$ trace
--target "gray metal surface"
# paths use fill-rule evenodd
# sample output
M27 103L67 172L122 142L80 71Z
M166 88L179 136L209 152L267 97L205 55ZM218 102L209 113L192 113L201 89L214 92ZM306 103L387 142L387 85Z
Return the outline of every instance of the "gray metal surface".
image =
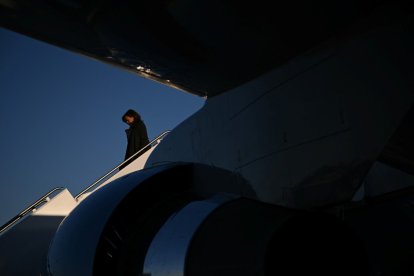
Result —
M172 276L184 276L186 254L192 238L195 232L200 225L206 218L210 214L218 207L235 197L224 196L217 196L207 200L193 202L189 204L177 213L173 214L158 232L152 242L147 253L144 264L144 275L159 276L169 275Z
M175 165L157 166L156 167L135 173L129 174L110 183L89 196L84 200L67 216L59 227L51 244L48 256L48 268L50 275L68 276L79 275L92 275L93 271L93 265L97 246L101 237L101 234L108 220L115 209L130 192L137 187L144 181L154 175L164 170L174 167Z

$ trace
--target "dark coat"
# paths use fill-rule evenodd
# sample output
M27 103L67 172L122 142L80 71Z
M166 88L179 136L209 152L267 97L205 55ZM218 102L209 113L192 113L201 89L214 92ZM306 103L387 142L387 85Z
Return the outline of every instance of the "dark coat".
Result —
M126 130L127 138L128 144L127 142L127 147L125 155L125 160L141 149L149 143L146 126L142 120L138 120L132 124L129 129ZM147 150L143 151L144 152Z

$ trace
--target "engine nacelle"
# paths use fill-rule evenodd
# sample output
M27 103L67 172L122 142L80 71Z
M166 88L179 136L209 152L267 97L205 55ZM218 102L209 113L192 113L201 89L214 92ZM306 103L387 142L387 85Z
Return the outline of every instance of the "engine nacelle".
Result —
M292 275L304 268L319 275L365 275L367 270L363 266L365 262L365 256L358 240L341 220L331 215L286 208L258 201L247 183L236 175L220 169L194 164L172 164L150 168L127 175L101 188L84 200L61 224L51 245L48 257L48 270L51 275L152 275L189 275L193 276L216 275Z

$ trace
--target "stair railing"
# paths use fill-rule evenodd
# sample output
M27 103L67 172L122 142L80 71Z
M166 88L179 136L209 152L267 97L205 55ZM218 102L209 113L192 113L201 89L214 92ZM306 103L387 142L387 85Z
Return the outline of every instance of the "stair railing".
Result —
M105 179L114 174L114 172L119 171L122 166L135 159L150 148L159 143L160 143L163 138L171 132L169 130L162 133L137 152L130 157L119 164L107 173L98 179L90 185L85 189L75 196L75 199L78 200L81 196L94 188Z
M159 144L164 137L169 134L170 131L165 131L158 136L137 152L133 155L115 167L106 174L97 180L82 191L77 195L75 197L76 200L84 194L93 189L97 185L124 165L138 157L147 150L155 145ZM0 234L1 234L14 225L20 220L24 217L30 212L37 209L37 208L50 200L50 196L54 193L65 189L64 187L56 187L51 190L44 195L7 222L2 226L0 228Z
M0 234L1 234L12 226L16 224L16 223L30 212L36 209L41 205L42 205L50 200L50 196L54 193L58 191L64 190L66 188L61 187L57 187L51 190L36 201L22 211L17 215L0 227Z

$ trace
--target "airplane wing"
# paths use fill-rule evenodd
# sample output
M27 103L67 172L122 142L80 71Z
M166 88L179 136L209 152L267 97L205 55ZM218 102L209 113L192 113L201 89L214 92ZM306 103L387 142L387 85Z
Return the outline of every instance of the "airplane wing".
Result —
M0 0L0 25L15 31L125 69L139 75L200 96L209 97L219 94L248 81L320 43L370 11L374 5L371 0L357 1L276 1L256 1L254 5L233 1L199 1L192 3L188 1L109 1L45 0L41 1L19 0Z

